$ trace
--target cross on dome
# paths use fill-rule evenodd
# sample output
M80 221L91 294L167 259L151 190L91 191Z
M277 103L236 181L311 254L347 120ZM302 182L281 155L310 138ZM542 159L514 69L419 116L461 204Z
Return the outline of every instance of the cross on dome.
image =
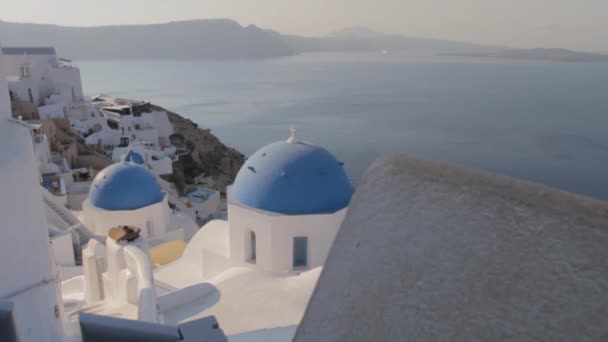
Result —
M295 127L290 127L291 135L287 142L291 144L295 142L297 130Z

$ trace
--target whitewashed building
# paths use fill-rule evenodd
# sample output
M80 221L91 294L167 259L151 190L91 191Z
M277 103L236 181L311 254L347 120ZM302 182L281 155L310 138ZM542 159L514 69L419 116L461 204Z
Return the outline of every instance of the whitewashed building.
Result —
M149 169L158 175L171 175L173 172L173 159L168 155L166 151L156 149L153 145L144 143L140 141L136 141L125 147L120 146L113 149L112 154L112 160L116 162L124 160L130 161L143 166Z
M95 233L101 236L106 236L110 228L123 225L135 226L142 230L142 236L148 239L152 245L173 240L182 240L190 238L198 229L193 220L185 215L170 210L167 195L163 192L155 175L150 171L134 162L122 161L106 168L97 174L91 185L88 198L82 203L82 222Z
M229 191L228 214L228 223L230 238L230 260L236 264L248 265L265 271L285 273L322 266L344 216L352 193L352 187L340 163L326 150L318 146L298 141L279 141L262 148L247 160Z
M6 238L1 239L0 254L0 272L5 275L0 283L0 298L11 303L16 332L23 341L63 341L63 307L59 290L60 285L56 276L55 266L50 249L46 218L40 191L38 170L29 127L20 122L11 119L9 94L3 66L4 56L0 55L0 137L2 141L0 152L0 215L2 219L2 231Z
M64 107L71 102L83 100L83 89L79 69L68 60L59 58L58 59L54 48L50 47L1 47L4 57L3 70L8 82L10 93L15 100L30 102L36 106L42 119L50 117L64 117Z
M102 116L101 123L98 118L90 117L88 128L81 118L79 125L87 128L91 133L85 136L86 143L92 145L99 145L115 147L120 146L127 146L135 141L142 141L150 143L158 149L171 146L169 137L173 134L173 127L165 111L149 111L142 109L145 103L135 103L127 105L113 105L101 107ZM108 101L113 101L109 97Z

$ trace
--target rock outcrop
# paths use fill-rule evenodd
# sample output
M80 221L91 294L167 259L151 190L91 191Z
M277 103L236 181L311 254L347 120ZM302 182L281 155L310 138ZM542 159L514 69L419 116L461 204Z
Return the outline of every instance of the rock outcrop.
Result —
M43 121L43 130L49 140L50 146L52 151L60 154L68 163L71 168L91 168L98 171L112 164L112 160L105 156L105 152L96 146L86 145L83 138L71 130L69 119L59 118L54 118Z
M178 148L179 161L174 163L174 174L171 180L182 193L187 189L188 185L199 184L224 192L227 185L231 184L244 162L244 155L237 150L224 144L208 129L201 128L194 122L178 114L158 106L150 105L152 110L163 110L167 112L174 129L174 133L171 137L171 143Z
M177 189L182 195L196 185L204 185L205 187L225 192L226 186L232 183L244 161L244 156L238 151L225 145L208 129L202 129L196 123L162 107L151 104L146 104L138 106L143 112L160 111L166 111L175 131L171 138L171 143L177 147L178 160L173 163L174 174L165 179L175 184ZM71 130L69 121L65 119L51 119L43 122L44 130L49 139L52 151L61 154L68 162L71 168L90 167L98 171L113 163L98 146L86 145L83 138Z

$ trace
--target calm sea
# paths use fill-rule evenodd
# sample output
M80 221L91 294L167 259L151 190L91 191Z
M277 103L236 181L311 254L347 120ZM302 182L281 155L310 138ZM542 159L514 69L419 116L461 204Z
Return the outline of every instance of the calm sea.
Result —
M529 180L608 200L608 64L594 64L488 61L447 58L437 59L416 59L377 55L312 55L261 61L140 61L126 60L104 61L79 61L86 93L92 95L103 93L123 97L147 100L175 111L212 130L221 140L248 155L267 143L288 138L291 125L298 128L298 138L325 146L341 160L353 178L357 178L376 157L385 152L392 151L455 162Z

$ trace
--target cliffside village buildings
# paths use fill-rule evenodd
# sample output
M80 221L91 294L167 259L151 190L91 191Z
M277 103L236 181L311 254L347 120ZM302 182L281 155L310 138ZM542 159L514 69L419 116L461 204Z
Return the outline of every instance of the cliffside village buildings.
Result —
M150 341L424 341L479 340L602 341L608 336L607 309L608 203L501 176L447 164L396 155L383 156L372 165L354 191L342 164L325 148L298 140L294 129L290 138L263 146L246 161L226 191L227 212L219 213L220 193L199 186L182 195L165 179L184 146L172 146L175 136L167 113L145 103L102 96L84 97L79 70L68 60L57 58L53 48L2 48L0 52L0 213L3 237L0 242L0 342Z
M19 269L14 278L30 280L32 272L50 276L57 269L59 279L39 284L29 290L55 309L48 311L30 297L22 296L19 284L0 283L0 291L12 291L9 299L16 310L6 316L0 299L0 318L10 316L24 341L78 341L86 338L86 331L105 325L172 324L181 327L182 322L191 321L206 333L223 335L214 322L216 316L227 335L271 333L286 341L293 336L347 209L353 190L341 163L322 147L297 140L293 130L291 138L266 145L249 158L227 190L227 212L220 213L220 193L200 186L182 196L162 177L172 173L172 162L179 157L180 149L171 145L173 128L166 112L151 110L148 104L102 96L84 98L78 68L68 61L57 58L53 48L3 48L0 57L0 113L11 120L0 121L0 129L31 132L31 139L3 136L4 151L24 156L18 160L5 159L4 171L12 177L14 190L24 187L9 207L29 206L28 216L18 215L5 232L27 245L36 244L37 252L22 255L32 269ZM63 148L62 139L72 135L91 150L83 156L78 144ZM3 246L0 253L17 253L17 246ZM98 334L125 333L115 329L101 329ZM44 241L50 242L50 259L43 249ZM114 323L106 318L129 319L128 323ZM3 204L12 195L4 192ZM28 178L35 173L39 184ZM33 315L40 315L39 320L26 319ZM20 175L16 169L28 170Z
M7 84L13 118L31 129L40 177L40 183L53 197L48 197L72 210L81 211L88 194L94 176L106 167L125 160L138 164L154 173L158 181L170 196L167 200L172 207L200 222L220 214L220 194L216 191L200 188L194 189L188 194L179 194L167 180L173 173L173 164L184 151L171 144L173 128L166 112L153 109L146 102L112 98L108 96L85 97L79 68L69 60L57 57L54 47L1 47L2 59L1 71Z

